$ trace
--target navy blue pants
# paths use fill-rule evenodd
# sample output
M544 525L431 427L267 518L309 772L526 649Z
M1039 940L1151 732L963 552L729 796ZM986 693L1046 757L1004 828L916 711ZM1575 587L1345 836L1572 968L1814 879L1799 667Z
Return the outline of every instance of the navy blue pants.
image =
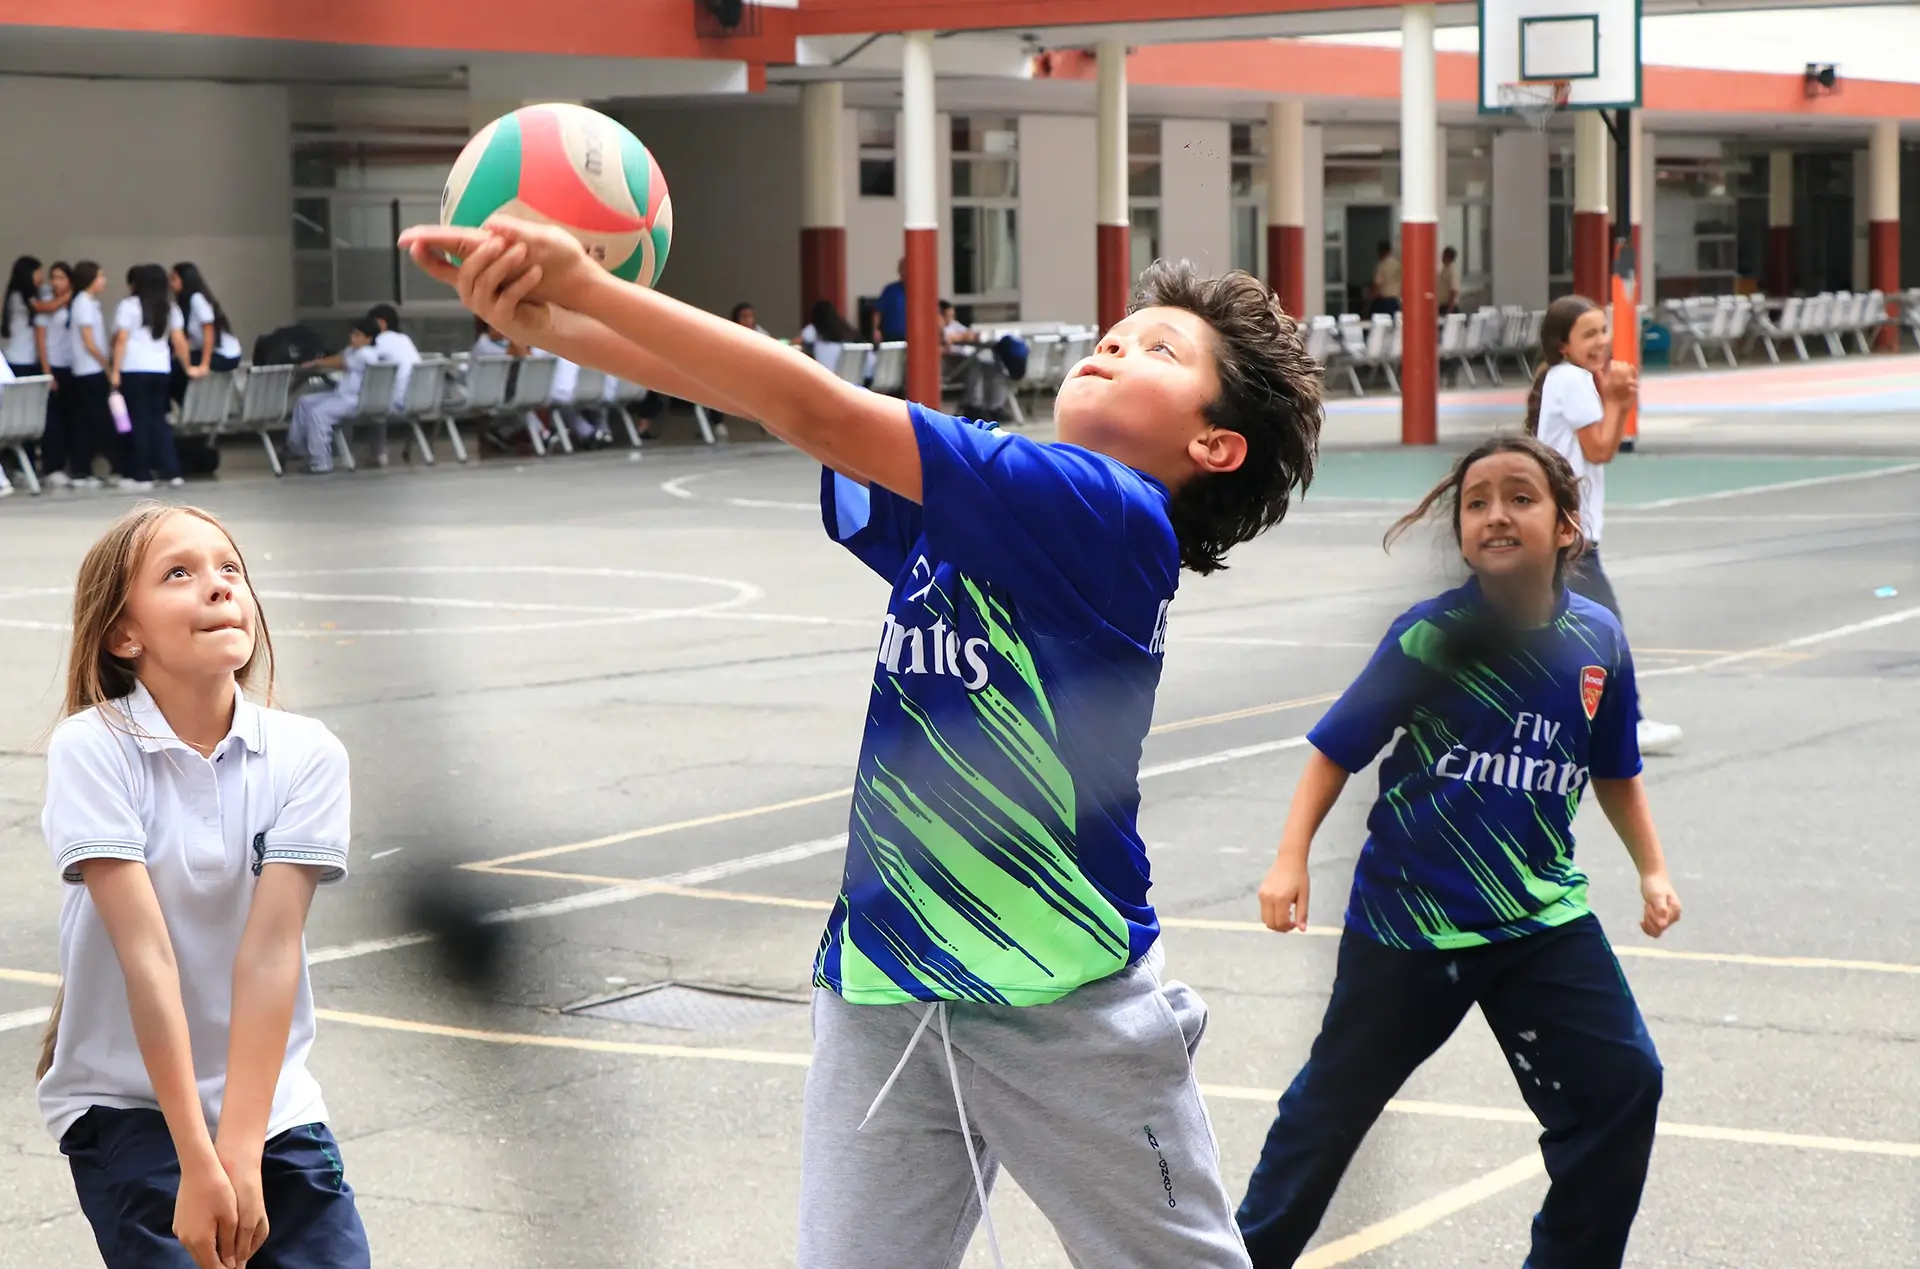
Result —
M1534 1223L1527 1269L1618 1269L1642 1193L1662 1090L1662 1066L1598 919L1587 914L1563 926L1517 939L1458 951L1395 950L1349 928L1342 937L1332 998L1307 1062L1284 1095L1237 1217L1256 1269L1291 1267L1315 1231L1352 1156L1386 1103L1420 1065L1446 1041L1476 1002L1500 1043L1527 1103L1545 1129L1539 1141L1552 1186Z
M180 1177L177 1156L161 1112L147 1109L114 1109L96 1106L70 1127L59 1146L68 1159L82 1208L91 1225L106 1269L194 1269L193 1259L171 1232ZM269 1238L249 1262L250 1269L371 1269L369 1244L343 1171L337 1143L323 1123L289 1129L266 1142L262 1163L263 1196L269 1223Z

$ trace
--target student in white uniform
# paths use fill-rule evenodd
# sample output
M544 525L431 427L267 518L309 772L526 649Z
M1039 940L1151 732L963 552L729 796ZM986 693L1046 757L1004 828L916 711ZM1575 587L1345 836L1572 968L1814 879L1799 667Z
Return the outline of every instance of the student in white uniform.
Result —
M45 372L53 378L42 444L42 463L47 485L53 488L99 487L91 472L95 451L94 437L81 424L72 375L72 340L69 325L73 267L62 260L48 266L35 317L37 347Z
M380 328L373 345L380 361L397 365L393 402L397 408L404 399L413 368L423 359L414 341L399 329L400 315L394 305L380 304L371 309L368 315Z
M127 272L129 295L116 306L109 382L124 398L132 427L126 438L128 477L121 486L137 491L150 490L157 479L177 488L184 484L168 412L168 384L174 360L188 360L183 315L172 299L166 272L159 264L138 264Z
M186 342L191 356L189 361L175 364L170 386L175 403L183 401L191 370L201 374L238 369L242 356L242 347L221 304L209 288L196 264L183 261L173 265L169 278L176 302L180 305L185 321Z
M1601 544L1604 527L1606 467L1619 451L1627 412L1637 398L1637 373L1631 365L1611 359L1611 338L1607 312L1585 297L1570 294L1551 303L1541 323L1542 361L1528 403L1526 431L1560 453L1571 466L1581 485L1580 510L1586 549L1569 566L1565 580L1569 589L1599 603L1620 619L1618 600L1601 564ZM1678 747L1684 735L1677 725L1642 719L1638 721L1637 740L1641 753L1664 754Z
M13 263L0 312L0 348L4 348L4 358L16 378L42 374L35 330L35 305L44 279L40 259L23 255Z
M68 465L76 485L97 489L100 483L92 474L92 454L107 454L120 478L127 478L124 456L125 447L118 440L108 402L110 392L107 370L111 355L106 323L99 299L107 281L97 262L82 259L75 264L72 275L74 293L68 307L71 362L71 399L68 405L69 441L73 455ZM83 467L78 460L84 446L88 457Z
M306 369L340 369L343 373L334 391L306 393L296 400L288 435L289 450L306 455L311 474L328 474L333 468L333 429L356 410L365 368L379 359L372 344L380 333L378 323L368 317L353 322L349 346L339 354L307 363Z
M88 551L77 578L65 714L48 747L44 830L65 893L60 926L61 991L39 1060L38 1100L47 1128L58 1142L107 1269L200 1269L250 1263L257 1269L367 1269L371 1256L319 1086L306 1067L316 1028L303 937L315 887L345 878L349 843L349 764L343 745L319 722L272 709L271 644L239 550L216 520L197 509L150 506L127 514Z
M4 466L4 454L0 454L0 499L12 495L14 490L6 474ZM0 385L10 382L15 378L12 368L4 359L0 359ZM0 399L4 399L4 387L0 387Z

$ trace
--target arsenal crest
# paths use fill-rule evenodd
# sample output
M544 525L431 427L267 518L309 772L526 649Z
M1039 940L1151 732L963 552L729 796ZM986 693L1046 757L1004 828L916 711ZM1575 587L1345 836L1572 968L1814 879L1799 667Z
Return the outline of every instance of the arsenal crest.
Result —
M1582 706L1590 722L1594 719L1605 689L1607 673L1603 667L1589 665L1582 669L1580 682Z

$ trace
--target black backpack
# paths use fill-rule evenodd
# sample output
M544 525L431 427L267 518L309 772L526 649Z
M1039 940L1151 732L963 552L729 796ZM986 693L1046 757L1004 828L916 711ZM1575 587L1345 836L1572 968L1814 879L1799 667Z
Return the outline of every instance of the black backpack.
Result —
M254 346L252 364L259 366L280 365L299 365L326 355L325 343L316 331L306 325L294 324L279 328L258 337Z

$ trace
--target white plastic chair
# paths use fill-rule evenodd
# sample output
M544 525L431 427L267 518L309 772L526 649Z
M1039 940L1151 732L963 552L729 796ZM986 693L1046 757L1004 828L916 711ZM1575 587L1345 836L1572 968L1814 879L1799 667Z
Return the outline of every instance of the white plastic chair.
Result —
M240 413L230 424L231 431L254 433L261 441L275 477L283 475L283 465L272 437L273 431L285 431L290 421L292 387L299 368L291 365L255 366L247 372L241 395Z
M10 449L16 457L23 481L31 494L38 495L42 490L26 447L42 439L44 432L49 396L53 382L51 376L40 375L19 378L0 383L0 455Z

